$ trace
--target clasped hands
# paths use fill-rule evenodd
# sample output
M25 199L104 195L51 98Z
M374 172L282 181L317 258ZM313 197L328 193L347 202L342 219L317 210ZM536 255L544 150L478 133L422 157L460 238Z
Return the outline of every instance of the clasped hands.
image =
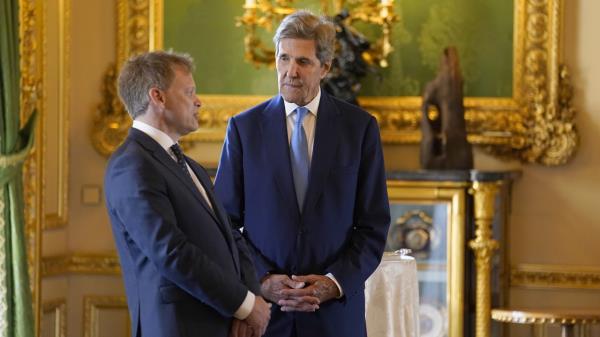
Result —
M282 274L270 274L261 281L261 291L264 297L268 300L279 305L284 312L298 311L305 312L313 312L318 309L320 304L339 296L339 289L333 280L326 276L313 274L309 275L298 276L294 275L290 277Z
M289 312L293 311L312 312L318 309L320 304L337 297L340 295L338 287L329 277L321 275L290 276L279 274L270 274L261 281L261 290L263 297L270 301L277 304L281 307L281 311ZM253 311L247 319L243 320L234 319L232 325L230 332L230 337L259 337L263 335L266 330L267 325L270 318L270 308L271 304L265 302L262 297L257 296Z

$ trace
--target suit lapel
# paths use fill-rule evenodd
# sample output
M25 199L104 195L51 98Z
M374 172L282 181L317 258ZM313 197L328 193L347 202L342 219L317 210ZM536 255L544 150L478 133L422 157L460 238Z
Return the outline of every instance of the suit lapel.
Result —
M132 128L130 131L130 135L145 148L152 153L152 154L157 160L174 174L180 181L195 197L206 210L213 218L214 220L218 222L218 220L213 212L206 202L204 198L189 176L187 176L168 153L155 141L151 137L136 129Z
M132 128L128 136L136 141L152 154L161 164L165 166L179 179L182 184L186 186L210 215L214 220L225 238L236 267L239 273L239 262L237 254L233 254L233 239L231 233L226 228L228 223L224 217L224 211L216 201L211 188L212 184L205 176L197 164L187 158L186 160L194 172L206 191L210 201L215 208L216 212L211 209L202 195L189 176L186 175L177 164L163 148L150 137L144 133L136 129Z
M340 112L331 98L322 90L318 111L315 130L315 134L309 179L305 203L304 204L304 210L308 210L313 209L321 194L334 161L339 138L338 133L338 129L339 123L338 119Z
M225 235L229 237L230 233L226 227L228 223L227 217L223 214L226 214L220 206L220 203L216 201L214 193L213 194L212 183L208 175L199 165L189 160L188 163L201 183L204 188L209 199L213 207L211 213L215 215L218 218L216 219Z
M265 144L265 153L266 163L272 171L278 188L283 200L287 200L293 213L299 215L298 203L297 203L290 161L290 157L284 104L280 95L271 100L263 112L263 117L261 125L261 130Z
M200 165L186 158L190 166L204 188L209 199L213 207L213 211L211 211L211 215L215 214L218 218L217 222L222 233L226 239L227 242L236 267L239 272L239 265L238 254L234 254L234 244L229 221L225 211L222 207L220 201L219 203L215 196L212 187L212 183L208 175Z

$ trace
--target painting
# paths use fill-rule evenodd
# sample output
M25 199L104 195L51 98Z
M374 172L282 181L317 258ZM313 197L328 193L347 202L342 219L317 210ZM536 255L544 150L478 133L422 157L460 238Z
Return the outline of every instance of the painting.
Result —
M496 2L469 0L422 0L418 1L394 1L394 10L400 17L392 32L392 44L395 49L389 56L389 66L370 75L364 81L359 103L378 119L383 142L387 144L414 144L420 141L420 93L424 84L434 76L440 52L446 45L455 44L459 50L465 78L465 114L469 141L498 156L551 166L565 163L575 154L579 141L574 121L575 110L572 106L572 89L568 70L561 62L561 34L563 18L563 0L518 0ZM171 49L192 53L197 63L198 92L204 103L200 116L201 129L185 138L189 142L222 142L228 118L262 101L277 93L275 71L264 67L258 69L243 61L243 29L235 26L236 18L243 14L243 1L174 0L116 0L119 14L117 37L118 46L116 67L131 55L151 49ZM97 123L95 143L101 143L104 137L124 137L123 130L114 130L116 118L113 111L107 110ZM288 0L297 8L308 8L317 11L326 0ZM268 43L273 33L264 31L263 42ZM346 0L350 3L374 0ZM104 95L107 102L115 97ZM365 29L366 36L372 33Z
M465 81L465 92L467 96L482 97L508 97L512 95L513 4L509 2L485 2L473 0L430 0L426 1L395 1L393 10L401 18L393 25L392 42L394 50L389 57L389 66L385 68L375 68L362 83L361 96L419 96L425 83L435 77L442 48L454 44L459 50ZM197 67L195 77L199 85L199 94L262 95L272 95L277 92L275 72L266 66L258 67L245 61L243 48L244 30L235 26L235 18L243 13L239 3L230 1L224 2L189 0L173 0L164 3L164 35L163 48L190 53L196 61ZM356 27L372 42L377 38L377 31L371 26ZM310 8L317 13L316 2L309 3L297 1L296 8ZM272 32L264 32L262 37L266 44L271 45Z

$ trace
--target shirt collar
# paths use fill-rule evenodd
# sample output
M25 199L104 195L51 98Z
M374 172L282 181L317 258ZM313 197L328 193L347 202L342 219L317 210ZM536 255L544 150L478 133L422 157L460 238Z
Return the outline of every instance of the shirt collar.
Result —
M139 130L143 132L149 136L158 143L164 149L168 152L171 146L175 143L167 134L160 130L152 126L138 120L134 120L132 127Z
M317 94L313 99L313 100L306 105L304 106L316 117L319 105L321 94L321 89L320 86ZM298 105L294 103L288 102L284 99L284 103L286 115L287 118L293 112L294 112Z

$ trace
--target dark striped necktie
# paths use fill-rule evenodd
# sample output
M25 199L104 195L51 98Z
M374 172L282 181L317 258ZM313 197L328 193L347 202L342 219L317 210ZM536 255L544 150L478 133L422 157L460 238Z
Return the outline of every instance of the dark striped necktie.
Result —
M178 166L184 171L187 176L191 178L185 159L184 155L181 148L178 143L174 143L170 148L173 153L175 156Z

